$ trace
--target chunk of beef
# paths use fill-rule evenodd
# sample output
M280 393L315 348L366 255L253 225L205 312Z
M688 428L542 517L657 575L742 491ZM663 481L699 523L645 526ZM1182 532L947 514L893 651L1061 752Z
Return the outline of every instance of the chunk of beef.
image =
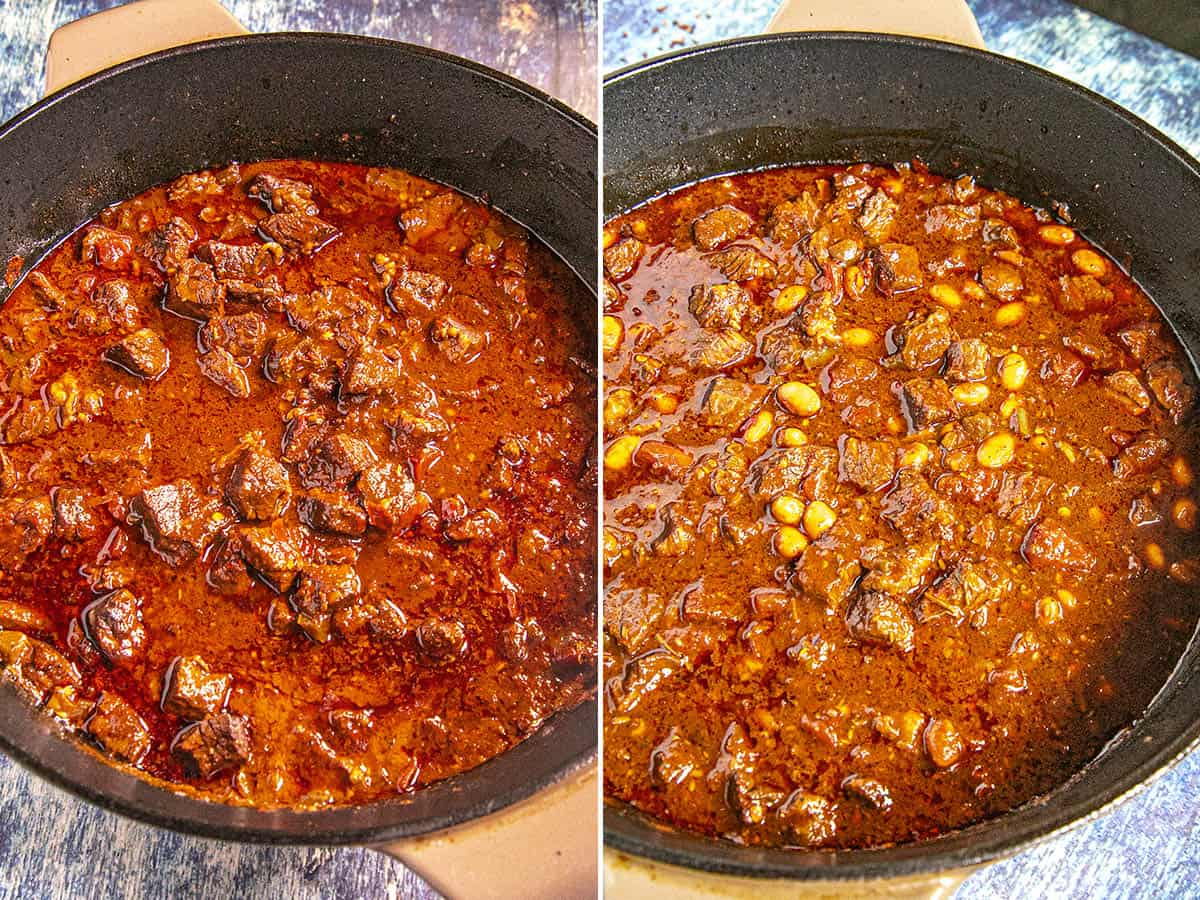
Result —
M161 289L145 282L131 282L121 279L109 279L96 286L87 302L78 305L72 313L71 326L89 335L104 335L116 330L122 331L135 330L142 320L141 306L151 304Z
M957 411L953 396L946 381L939 378L918 378L909 380L902 385L900 390L901 410L906 421L908 433L915 434L948 422L955 418Z
M1042 366L1040 373L1042 379L1049 386L1058 388L1062 390L1068 390L1076 386L1086 373L1087 366L1083 359L1076 353L1067 349L1056 349L1049 354Z
M446 191L427 198L402 212L397 222L403 231L406 243L415 244L444 229L463 206L463 197L452 191Z
M839 546L825 546L819 542L811 546L797 559L795 571L793 575L794 585L808 597L828 607L839 608L845 602L862 571L859 562L853 558L847 559L844 548Z
M389 600L379 598L341 606L334 614L334 626L340 634L352 637L364 634L380 642L391 643L402 640L408 633L407 620L402 610Z
M207 241L199 247L196 254L198 258L212 265L217 279L221 280L254 281L265 274L275 260L269 248L262 244L238 245L216 241Z
M247 448L241 454L231 470L226 487L227 497L242 519L253 521L267 521L281 516L288 504L291 493L287 469L271 455L258 448Z
M298 509L300 520L314 530L320 532L348 537L361 537L367 528L367 515L360 503L350 496L343 493L322 491L314 491L298 499Z
M57 487L52 491L51 496L54 518L53 533L61 539L71 541L80 541L92 536L96 531L98 526L95 518L88 505L85 493L80 489L68 487Z
M433 665L445 665L455 661L465 655L467 650L467 633L462 623L454 620L431 619L422 623L416 630L417 644L424 661Z
M224 540L212 555L210 565L206 575L206 583L217 592L224 595L238 597L247 597L255 587L255 581L250 575L242 554L241 543L236 537Z
M922 286L923 278L918 251L913 246L897 243L886 243L879 246L872 254L874 262L876 283L879 290L889 296L908 292Z
M296 613L296 624L316 643L325 643L331 638L333 615L337 608L355 599L361 592L361 583L354 567L347 565L328 565L307 568L300 576L298 587L292 597L292 603Z
M708 211L693 221L692 232L696 243L702 250L709 251L717 249L726 244L749 233L754 226L754 220L750 215L735 207L728 205L724 205Z
M846 612L845 621L851 635L861 642L889 647L908 653L915 647L915 627L912 615L904 602L896 597L877 591L864 591L853 600Z
M1015 267L1005 263L992 262L982 265L980 272L980 282L989 294L1004 302L1015 300L1024 286L1020 271Z
M432 310L439 304L449 289L448 283L438 275L407 269L396 273L386 289L386 298L391 308L398 313L405 314L415 309Z
M263 305L270 304L277 305L283 295L283 289L276 275L268 275L262 278L252 281L228 279L221 282L226 289L227 299L237 302Z
M1001 598L1012 590L1013 582L1002 566L992 559L958 561L936 582L923 593L916 607L917 620L922 623L947 615L961 621L966 616L990 600Z
M168 276L168 288L163 307L181 316L198 320L205 320L223 314L226 288L217 280L212 266L199 260L189 258Z
M929 208L924 217L924 225L926 233L954 241L964 241L978 234L981 228L980 206L976 205L940 205Z
M449 361L463 365L474 361L486 347L488 342L488 334L472 328L450 317L439 317L432 322L429 329L429 338L435 348L444 354Z
M850 482L868 491L875 491L890 482L895 472L895 453L892 445L884 441L863 440L852 436L843 437L840 445L839 478L844 482Z
M1195 390L1185 379L1183 372L1173 363L1164 360L1150 364L1146 369L1147 380L1156 400L1168 413L1172 422L1177 424L1183 421L1192 408L1195 397Z
M399 390L402 381L398 362L371 344L364 344L353 349L347 358L343 368L340 383L340 389L342 397L366 394L395 393Z
M911 469L901 469L897 474L894 487L884 496L880 516L907 539L913 541L932 537L942 541L951 541L955 538L957 518L951 505L934 491L922 475Z
M199 556L211 538L219 529L223 521L219 503L214 499L201 496L191 482L184 480L143 490L130 503L129 523L141 526L144 538L155 552L169 564L175 566L192 560Z
M43 272L35 271L29 274L28 281L31 290L35 298L42 307L49 311L55 311L65 308L69 301L67 295L51 282Z
M821 206L819 199L810 192L806 191L798 198L782 202L773 208L767 222L767 230L773 241L785 246L791 246L801 238L811 233L815 228L820 216Z
M1062 343L1067 347L1079 353L1095 368L1106 370L1120 369L1124 364L1124 355L1117 346L1103 335L1092 332L1067 333L1062 338Z
M760 405L768 392L767 386L749 383L733 378L722 376L713 379L704 398L703 405L703 421L705 425L730 431L740 426Z
M29 698L35 705L41 705L52 692L59 688L80 685L80 674L72 662L48 644L17 631L0 630L0 663L3 667L2 679L11 683Z
M1113 304L1114 296L1112 291L1091 275L1069 276L1065 275L1060 278L1059 287L1058 304L1063 313L1082 314L1109 308Z
M1043 520L1030 527L1022 542L1021 553L1033 568L1054 568L1066 571L1091 572L1097 561L1095 555L1063 527L1050 521Z
M888 195L885 191L878 189L867 198L857 219L857 223L867 237L871 242L876 243L886 240L899 207Z
M941 363L955 336L949 324L949 313L940 307L925 314L916 313L891 331L890 340L895 349L889 361L893 364L900 363L911 369L918 370Z
M247 195L262 202L271 213L299 213L307 215L315 215L320 211L313 201L313 190L311 186L300 181L265 173L259 173L249 180L246 186Z
M202 656L179 656L172 664L168 672L160 706L167 712L191 720L201 720L208 716L220 713L224 707L232 682L231 675L213 673Z
M829 344L838 341L838 327L835 298L829 291L820 291L808 297L797 312L796 320L804 334L819 344Z
M237 359L246 359L257 356L263 351L268 337L266 318L260 313L249 312L241 314L215 317L206 322L199 330L197 336L199 348L202 354L221 348Z
M603 251L604 266L610 277L615 281L620 281L631 273L644 252L644 246L641 241L631 235L626 235Z
M774 280L777 274L777 268L769 258L753 248L740 246L736 246L713 254L707 260L732 282L745 282L755 279Z
M299 537L279 519L267 526L241 526L235 534L242 557L246 563L262 577L265 582L281 594L290 590L306 563Z
M982 238L985 243L991 245L997 245L1006 249L1017 249L1020 245L1019 237L1015 229L1002 219L990 218L983 221Z
M162 377L170 366L170 352L157 333L147 327L128 335L105 351L104 356L105 360L134 375L154 381Z
M21 566L27 556L41 548L51 533L54 519L50 501L44 498L21 499L17 498L0 499L0 569L11 572Z
M921 541L899 546L888 545L881 541L873 541L863 545L860 551L860 560L867 570L860 584L862 591L876 591L900 597L909 595L924 585L927 574L933 566L938 552L938 543L931 541Z
M81 243L81 261L93 263L102 268L117 271L127 270L130 266L133 254L133 240L129 235L98 225L92 225L85 229Z
M1162 355L1166 348L1162 338L1162 331L1159 323L1150 321L1136 322L1117 333L1117 339L1134 358L1140 362L1146 363Z
M264 357L263 364L264 375L272 382L277 384L290 381L299 381L331 369L328 357L316 342L307 337L302 337L293 333L287 333L274 339Z
M716 330L728 329L737 330L741 328L744 320L752 318L753 302L749 294L736 283L722 283L714 285L702 284L693 287L689 301L689 310L702 326Z
M447 523L444 528L444 534L451 540L463 543L470 542L495 543L507 533L507 525L496 512L486 507L475 511L460 519Z
M1136 375L1127 371L1120 371L1104 376L1103 381L1105 386L1120 406L1135 415L1143 415L1151 406L1151 396Z
M53 633L53 622L46 614L25 605L9 600L0 600L0 630L11 629L28 632Z
M377 461L375 453L367 443L358 438L339 432L323 434L312 442L298 466L303 485L308 489L344 490L367 468Z
M110 754L133 764L140 763L152 746L152 738L147 725L130 704L119 696L107 691L101 694L94 711L84 724L85 730Z
M227 350L218 347L197 356L197 362L202 374L234 397L241 399L250 397L251 387L247 373Z
M735 329L725 329L717 332L708 332L691 358L692 362L701 369L716 371L732 368L744 362L753 354L754 344Z
M169 273L181 267L190 255L192 247L197 239L197 232L190 223L179 217L175 217L152 231L142 253L162 270Z
M109 661L115 664L126 663L142 655L146 634L142 623L140 599L126 589L119 589L87 606L81 615L88 636Z
M248 718L227 713L219 713L186 728L177 735L172 747L173 751L191 769L206 779L234 766L238 766L248 760L252 749L250 722Z
M1055 485L1051 479L1029 472L1016 473L1007 470L1003 475L996 503L996 510L998 515L1010 521L1018 528L1026 528L1036 520Z
M310 255L320 250L338 236L340 232L336 227L315 216L304 213L289 212L273 214L259 224L259 230L266 239L278 243L286 252Z
M799 447L777 450L763 457L751 469L751 479L756 497L761 501L769 501L781 493L795 493L811 500L831 497L836 484L838 459L837 451L832 448L810 444Z
M374 463L364 468L357 482L357 491L362 500L370 524L377 528L392 531L401 531L408 528L432 506L429 496L418 490L404 465L392 463Z
M1124 480L1151 471L1170 451L1170 444L1166 439L1148 435L1140 438L1122 449L1115 458L1112 465L1114 475L1119 479Z
M985 380L988 376L991 359L990 350L984 341L972 338L951 342L946 354L945 378L953 382L976 382Z

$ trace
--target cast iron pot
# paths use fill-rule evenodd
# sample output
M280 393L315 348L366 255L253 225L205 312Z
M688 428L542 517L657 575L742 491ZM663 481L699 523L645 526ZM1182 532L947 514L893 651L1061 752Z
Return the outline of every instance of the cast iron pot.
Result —
M605 218L612 217L665 192L707 177L787 164L923 161L936 173L966 173L1035 205L1068 204L1075 226L1125 264L1166 315L1193 361L1200 350L1200 248L1195 235L1200 216L1200 169L1193 158L1147 124L1094 93L1042 70L986 52L932 40L874 34L828 32L763 36L699 47L627 68L606 79L604 90ZM932 840L879 849L828 852L755 849L662 828L629 808L610 802L604 815L610 886L623 882L612 875L622 863L660 862L659 883L676 867L708 875L707 884L724 883L720 875L758 879L758 894L770 888L767 879L818 882L909 878L959 870L1003 857L1094 816L1140 787L1197 745L1200 735L1200 642L1196 638L1145 714L1078 775L1052 792L1006 815Z
M53 94L0 128L0 257L24 256L28 268L67 233L108 205L187 172L233 161L293 157L399 167L488 200L555 250L588 285L596 284L596 136L593 125L550 97L493 70L432 50L384 40L324 34L276 34L236 37L180 47L117 66ZM392 801L316 812L264 811L203 802L159 788L105 762L73 740L63 738L46 715L33 711L6 683L0 683L0 749L45 778L105 808L154 824L207 837L274 843L378 845L455 828L528 800L544 789L581 781L594 766L597 710L594 699L556 716L515 748L475 769ZM421 866L441 888L491 896L505 878L494 874L482 888L453 873L443 878ZM595 830L577 817L573 833L589 843L592 881L585 892L594 893ZM458 860L463 869L514 865L513 860ZM594 341L595 308L577 310ZM595 816L595 794L578 801ZM407 844L396 852L408 859Z

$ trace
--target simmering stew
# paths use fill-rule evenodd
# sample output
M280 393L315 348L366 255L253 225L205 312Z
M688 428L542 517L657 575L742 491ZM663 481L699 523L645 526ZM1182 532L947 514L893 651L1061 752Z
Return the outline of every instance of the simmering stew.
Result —
M1166 679L1196 625L1198 564L1193 371L1157 309L1124 271L1055 216L965 178L945 179L914 165L779 169L710 180L662 197L609 222L605 236L605 781L608 794L678 827L758 845L851 848L924 838L1007 811L1064 781L1137 717Z
M552 714L588 696L595 679L595 383L591 294L543 246L485 205L398 170L280 160L195 173L107 209L64 242L15 287L0 313L0 360L4 399L0 428L0 659L4 679L111 757L190 794L228 803L301 807L375 800L469 769L519 742Z

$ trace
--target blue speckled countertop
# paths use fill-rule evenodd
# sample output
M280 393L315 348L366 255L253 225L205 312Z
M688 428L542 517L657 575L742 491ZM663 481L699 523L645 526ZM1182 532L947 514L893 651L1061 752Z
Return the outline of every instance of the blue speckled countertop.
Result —
M989 898L1200 898L1200 751L1190 756L1144 791L1102 819L972 875L956 894L958 900ZM969 0L988 48L1044 67L1106 95L1165 132L1195 155L1200 154L1200 62L1059 0ZM725 0L719 6L700 0L610 0L605 5L604 66L608 71L685 46L756 33L765 28L777 6L776 0Z

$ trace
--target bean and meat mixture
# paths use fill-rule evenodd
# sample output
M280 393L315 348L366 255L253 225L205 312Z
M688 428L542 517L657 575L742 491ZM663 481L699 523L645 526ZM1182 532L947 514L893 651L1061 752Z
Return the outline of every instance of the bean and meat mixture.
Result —
M776 169L707 181L657 199L609 222L604 237L605 792L674 826L754 845L847 848L884 845L930 837L1012 809L1069 778L1137 717L1169 675L1197 622L1198 555L1192 370L1157 309L1125 273L1058 218L964 178L940 178L914 165Z
M595 690L596 403L593 296L549 251L486 205L397 170L279 160L194 173L105 210L52 251L12 292L0 313L0 665L3 678L107 756L169 787L209 800L264 807L311 807L378 800L463 771L495 756Z

